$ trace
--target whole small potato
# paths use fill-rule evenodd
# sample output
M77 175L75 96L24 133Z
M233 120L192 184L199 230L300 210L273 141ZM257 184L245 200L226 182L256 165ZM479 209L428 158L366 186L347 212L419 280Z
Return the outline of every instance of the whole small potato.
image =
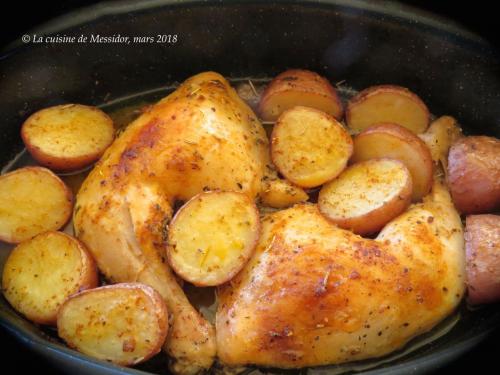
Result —
M465 233L466 249L466 257L467 261L466 265L468 290L468 302L472 304L479 304L500 301L500 216L488 214L483 215L471 215L466 218L466 229Z
M452 145L448 158L448 184L456 208L462 213L467 214L488 213L500 209L500 140L492 137L482 136L472 136L462 138Z

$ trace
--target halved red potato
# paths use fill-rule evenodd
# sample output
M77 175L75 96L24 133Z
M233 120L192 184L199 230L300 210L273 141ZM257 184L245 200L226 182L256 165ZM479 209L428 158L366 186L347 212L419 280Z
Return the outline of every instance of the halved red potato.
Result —
M97 270L94 260L84 245L76 239L62 232L49 231L38 235L31 239L21 243L11 252L5 264L2 277L2 288L5 297L14 308L28 319L37 323L55 325L59 308L68 297L82 290L96 287L98 283Z
M482 215L474 215L466 217L466 228L465 235L467 264L466 262L468 293L468 302L472 304L479 304L500 301L500 216L488 214Z
M494 212L500 209L500 140L496 138L484 136L471 136L460 139L451 146L448 157L448 171L447 182L456 208L461 212L465 214L472 214Z
M402 162L394 159L371 159L350 166L335 179L323 186L319 194L318 205L321 213L341 228L349 229L358 234L363 235L375 233L391 220L403 212L411 204L412 190L412 179L409 171Z
M21 136L30 154L42 165L54 170L63 171L72 171L81 169L95 162L112 142L114 138L114 128L112 119L98 108L77 104L66 104L43 109L31 115L24 123L21 130Z
M70 347L92 357L126 366L134 365L147 360L160 351L168 331L168 315L167 308L162 297L152 288L146 285L138 283L123 283L98 288L82 292L71 297L61 306L57 320L58 334Z
M273 79L264 92L259 103L259 113L261 118L266 121L274 121L286 110L299 105L315 108L329 114L337 119L341 119L343 114L343 108L342 103L336 91L328 80L314 72L306 70L292 69L282 73Z
M428 109L424 102L415 94L409 90L403 87L394 85L381 85L370 87L360 92L349 101L346 108L346 122L349 128L356 133L358 133L375 124L380 123L394 123L404 127L416 134L424 132L428 127L430 119L430 114Z
M0 240L12 243L18 243L31 238L36 235L46 231L59 229L65 225L71 216L73 204L73 197L71 191L62 180L49 170L41 167L25 167L0 176Z
M167 254L169 263L173 269L181 278L198 286L212 286L219 285L229 280L239 272L252 255L260 234L260 223L258 211L253 201L244 194L236 192L222 192L215 191L201 193L192 198L177 212L169 226L169 232Z
M291 182L301 187L309 188L318 186L336 177L345 167L352 153L353 145L351 137L340 123L327 113L309 107L297 106L282 113L274 127L271 140L271 154L273 162L281 173Z
M351 160L353 163L376 158L390 158L399 160L405 164L412 176L412 183L413 187L412 200L417 201L430 192L433 180L433 163L429 148L426 145L420 138L404 127L394 124L388 123L372 125L354 138L354 152Z

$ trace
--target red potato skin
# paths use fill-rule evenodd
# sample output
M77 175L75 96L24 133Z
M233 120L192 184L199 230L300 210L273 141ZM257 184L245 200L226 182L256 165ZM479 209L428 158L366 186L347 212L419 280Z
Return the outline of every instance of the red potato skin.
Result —
M465 235L467 264L466 262L468 293L468 302L473 305L496 302L500 300L500 215L483 214L485 215L474 215L466 217L466 228Z
M114 141L115 137L114 136L104 149L94 153L77 157L64 157L51 155L45 152L39 147L34 145L26 133L26 125L32 117L40 114L44 109L36 112L29 117L22 125L20 134L23 142L30 155L41 165L57 172L70 172L77 171L86 167L97 161L103 154L108 146ZM102 113L108 120L113 125L113 120L106 114L97 108L90 106L79 105L94 111L102 112Z
M43 152L39 147L32 145L23 133L20 133L26 148L32 157L39 163L45 167L58 172L74 172L85 168L99 159L105 151L105 149L99 152L80 157L66 158L67 159L58 158Z
M380 132L388 134L396 138L399 138L410 144L412 144L415 148L420 150L420 154L422 157L422 161L428 171L434 171L434 165L432 159L431 153L426 144L411 131L397 124L389 123L379 123L369 127L356 136L361 138L362 136ZM429 177L426 184L425 192L423 196L427 195L431 190L433 182L433 173L429 173ZM353 164L353 160L351 159L349 164Z
M429 125L430 121L430 112L426 104L415 94L406 88L401 86L395 85L388 85L379 85L370 87L365 89L361 91L350 100L347 105L345 111L345 119L348 125L351 117L351 111L354 106L362 102L379 91L403 93L414 100L427 114L428 121L427 122Z
M463 214L477 214L494 212L500 209L500 140L496 138L484 136L471 136L460 139L451 146L448 157L448 184L456 208Z
M390 221L406 210L411 203L412 193L412 179L410 173L406 168L403 163L397 160L393 160L405 168L409 177L405 186L399 195L382 206L363 215L354 217L333 219L323 212L321 205L318 205L320 212L329 220L336 224L340 227L345 229L352 230L353 232L362 236L366 236L374 234L378 232ZM378 159L370 159L374 161Z
M312 71L300 69L290 69L281 73L271 81L262 94L258 107L258 113L262 115L267 101L272 95L279 94L280 92L291 91L305 92L323 95L334 101L339 109L337 113L331 114L339 121L343 116L344 111L342 102L337 92L327 79Z

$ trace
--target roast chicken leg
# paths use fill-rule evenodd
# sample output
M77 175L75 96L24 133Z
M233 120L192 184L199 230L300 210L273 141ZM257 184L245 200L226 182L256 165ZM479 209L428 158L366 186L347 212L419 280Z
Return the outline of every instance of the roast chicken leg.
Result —
M316 205L304 204L266 216L263 220L262 235L254 255L241 273L220 290L216 324L217 345L219 360L227 366L254 365L287 368L333 364L381 356L401 347L413 337L429 330L456 308L464 293L464 259L462 227L460 219L445 188L436 182L431 193L422 204L416 205L387 225L375 240L365 239L333 225L320 214Z
M114 282L143 282L155 288L165 299L170 315L170 326L165 348L171 360L171 370L177 374L194 374L211 367L216 353L214 328L190 304L165 261L168 224L172 214L172 206L176 200L185 200L202 191L215 189L240 191L253 198L259 193L266 166L269 162L268 143L264 130L256 117L223 77L208 71L188 79L173 93L155 105L131 124L126 129L105 153L83 184L77 196L74 218L75 233L87 245L94 256L101 271Z

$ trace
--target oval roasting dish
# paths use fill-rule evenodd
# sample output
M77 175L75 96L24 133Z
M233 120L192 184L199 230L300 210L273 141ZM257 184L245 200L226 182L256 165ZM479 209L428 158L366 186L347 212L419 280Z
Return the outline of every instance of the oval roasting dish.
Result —
M469 134L484 134L500 137L500 61L494 50L478 37L445 20L396 3L359 1L251 1L220 2L155 0L139 2L125 1L106 2L68 14L29 32L30 35L141 36L178 35L177 43L79 43L59 44L14 42L3 51L0 60L0 108L3 118L0 128L0 165L5 166L23 147L19 134L21 122L37 109L51 105L74 102L95 105L115 102L139 93L162 92L165 87L203 70L215 70L228 77L270 77L288 68L297 67L314 70L340 85L360 89L376 84L391 83L409 87L425 101L435 115L450 114L456 116ZM476 345L500 324L500 309L494 305L471 312L462 304L456 324L446 334L416 350L367 370L367 374L423 373L449 362ZM30 348L46 357L70 373L101 374L140 373L156 369L146 366L136 369L125 369L92 359L67 348L15 313L2 296L0 302L0 324ZM333 366L309 370L310 373L327 374L370 368L370 364L353 368ZM7 255L6 246L1 243L0 264L2 268Z

